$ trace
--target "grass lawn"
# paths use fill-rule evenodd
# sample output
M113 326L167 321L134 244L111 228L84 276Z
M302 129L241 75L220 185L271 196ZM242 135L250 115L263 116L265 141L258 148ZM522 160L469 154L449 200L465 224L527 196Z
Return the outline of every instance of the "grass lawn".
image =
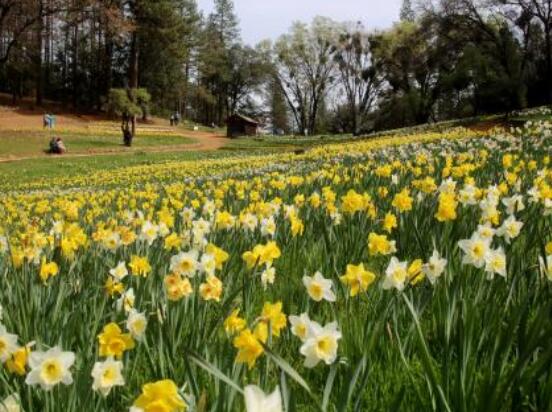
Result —
M23 184L43 178L48 178L81 176L101 170L112 170L132 166L148 165L168 162L220 158L237 155L235 151L217 150L219 151L187 151L164 153L148 153L141 151L128 154L115 154L79 157L62 157L56 156L44 158L28 159L11 162L0 163L0 188L6 184ZM249 155L256 155L269 152L266 150L258 151L252 150L245 153Z
M324 144L346 142L356 140L350 135L319 135L321 136L302 137L284 136L278 137L274 136L258 137L253 138L245 137L234 139L223 147L227 150L253 150L258 149L287 150L306 149Z
M180 135L173 134L161 135L137 134L133 143L133 147L130 150L122 145L122 137L116 134L86 133L59 131L9 131L5 130L0 132L0 158L34 156L41 156L48 147L50 139L54 136L58 136L62 138L70 153L79 154L79 153L100 152L125 151L131 150L135 151L141 148L155 147L159 146L182 145L195 143L195 139L185 137Z

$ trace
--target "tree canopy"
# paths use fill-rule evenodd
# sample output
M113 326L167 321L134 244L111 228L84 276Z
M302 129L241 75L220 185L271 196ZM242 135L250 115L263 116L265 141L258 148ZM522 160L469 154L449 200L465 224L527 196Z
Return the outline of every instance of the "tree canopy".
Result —
M39 106L44 99L56 100L76 110L109 110L116 101L137 95L137 90L146 89L152 101L129 114L146 116L148 110L161 116L178 110L184 118L209 125L223 125L229 115L238 112L257 118L269 129L300 133L348 132L358 134L379 129L404 126L459 117L499 112L552 103L552 3L548 0L404 0L395 24L384 30L374 30L357 23L335 21L327 17L317 17L310 23L296 22L276 40L247 46L241 39L239 19L232 0L214 0L213 11L207 15L199 12L196 0L0 0L0 92L10 93L15 103L24 96L34 95Z

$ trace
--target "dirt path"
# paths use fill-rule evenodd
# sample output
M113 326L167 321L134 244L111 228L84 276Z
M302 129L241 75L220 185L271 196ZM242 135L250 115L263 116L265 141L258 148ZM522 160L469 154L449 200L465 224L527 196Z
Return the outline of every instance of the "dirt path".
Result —
M192 151L213 151L221 148L230 140L218 134L206 132L190 131L182 134L183 136L196 140L195 143L176 145L153 146L134 148L127 148L123 146L115 149L90 149L85 152L69 152L63 155L51 155L44 153L38 153L32 156L17 156L11 155L0 158L0 163L14 162L24 160L49 158L50 159L60 159L86 157L108 155L129 155L137 153L164 153Z

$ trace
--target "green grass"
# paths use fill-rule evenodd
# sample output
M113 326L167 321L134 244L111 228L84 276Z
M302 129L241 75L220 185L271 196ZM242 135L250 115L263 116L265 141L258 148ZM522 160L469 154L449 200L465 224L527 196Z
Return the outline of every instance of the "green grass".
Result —
M186 151L171 153L147 153L140 150L134 153L77 157L64 157L54 156L46 158L29 159L11 162L0 163L0 184L7 182L21 184L45 177L51 178L60 177L67 177L85 175L100 170L112 170L132 166L146 165L174 161L192 160L218 158L229 156L231 152L217 151Z
M274 136L258 137L251 138L247 137L239 138L231 140L228 144L224 146L224 149L231 150L267 149L282 150L308 149L309 148L331 143L349 142L355 140L351 135L319 135L315 136L305 137L283 136L279 137Z
M128 151L129 149L122 145L122 139L119 135L105 134L90 134L70 132L42 131L0 131L0 158L34 156L41 156L48 148L50 139L54 136L58 136L62 138L69 152L74 154L85 153L92 151L104 152L109 151ZM150 135L138 133L133 142L133 147L129 150L136 150L142 148L148 148L161 146L182 145L195 143L195 139L174 135Z

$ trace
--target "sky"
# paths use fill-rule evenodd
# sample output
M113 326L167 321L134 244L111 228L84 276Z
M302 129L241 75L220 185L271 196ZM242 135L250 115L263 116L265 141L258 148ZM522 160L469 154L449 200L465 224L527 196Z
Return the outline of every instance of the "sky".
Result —
M280 35L287 32L293 21L309 22L316 16L325 16L337 21L361 21L367 29L385 28L391 26L399 17L402 0L234 0L235 10L240 22L242 37L245 43L253 45L264 39L275 39ZM213 9L213 0L198 0L199 8L207 14Z

